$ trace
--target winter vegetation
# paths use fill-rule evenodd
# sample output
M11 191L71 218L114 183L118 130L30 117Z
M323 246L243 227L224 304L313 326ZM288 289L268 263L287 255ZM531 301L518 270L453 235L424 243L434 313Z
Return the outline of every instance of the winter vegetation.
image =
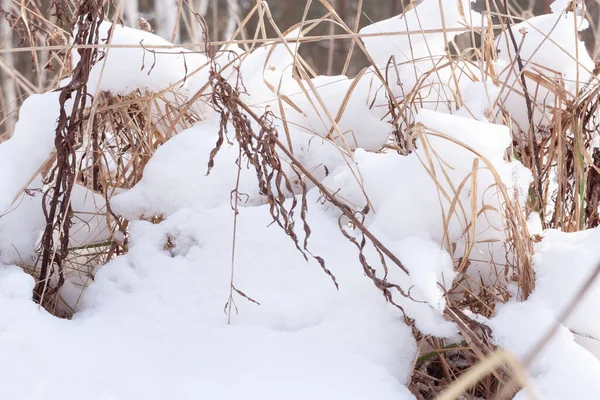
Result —
M356 400L487 399L595 399L600 391L600 137L600 89L597 30L600 5L591 1L421 0L414 1L342 0L282 1L192 0L2 1L0 12L0 373L0 400L324 399Z

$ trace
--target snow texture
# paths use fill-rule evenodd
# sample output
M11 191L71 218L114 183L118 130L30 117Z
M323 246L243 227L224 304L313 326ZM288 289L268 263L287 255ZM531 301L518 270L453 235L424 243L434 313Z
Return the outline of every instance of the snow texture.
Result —
M61 294L76 312L71 321L54 318L31 300L35 280L22 269L33 267L43 226L41 170L53 151L58 108L58 91L30 96L23 104L13 138L0 145L0 360L0 399L76 400L147 399L376 399L414 400L407 387L418 351L411 329L403 322L406 315L424 335L456 339L460 330L444 317L449 289L455 284L455 265L469 251L472 259L467 273L476 294L480 283L509 285L495 267L507 263L505 213L507 199L523 208L532 174L517 161L507 162L506 151L512 140L510 128L496 123L499 98L520 129L526 132L529 122L523 97L484 78L462 61L421 78L443 58L452 35L440 28L476 27L482 20L467 0L444 2L442 22L439 0L425 0L404 14L362 29L364 43L376 65L353 78L342 76L307 78L292 75L295 44L269 44L246 54L233 45L221 50L219 61L230 84L238 84L238 66L245 85L243 99L258 115L270 110L274 126L302 165L355 211L368 210L363 223L403 262L408 275L385 256L386 266L372 265L375 274L400 288L391 291L391 305L365 276L355 248L339 230L360 240L361 234L328 203L314 184L306 184L311 252L323 258L339 283L339 291L312 258L304 259L283 231L273 224L267 201L257 188L256 173L243 162L238 165L239 146L226 140L207 175L208 158L218 139L220 116L206 106L203 120L177 134L154 153L137 185L111 199L111 210L128 220L129 251L105 265L93 265L94 281L80 271L69 275ZM528 228L545 239L535 247L536 289L527 301L509 300L489 319L474 315L491 328L494 343L520 357L526 356L589 277L600 260L600 229L578 233L542 232L539 218L529 217ZM155 35L105 22L101 26L101 37L114 45L141 45L146 48L113 47L92 69L88 92L125 95L135 92L189 97L210 91L205 56L177 48ZM600 300L600 287L596 282L575 312L530 367L531 384L542 399L595 398L600 390L596 340L600 340L600 318L595 307ZM513 27L527 69L544 71L573 92L585 85L593 65L572 27L585 28L582 17L564 11L564 2L555 2L553 14L533 18ZM71 199L75 213L71 247L83 247L109 240L104 196L78 184ZM384 148L394 128L386 107L392 96L401 100L419 84L425 89L407 107L415 147L405 157ZM499 79L515 83L514 51L507 37L499 35ZM239 174L242 200L234 233L231 196ZM381 256L372 245L364 246L365 259L379 261ZM294 177L290 159L280 152L283 171ZM551 108L537 111L534 124L544 124ZM285 194L288 206L301 185L297 181ZM236 241L231 304L232 238ZM448 99L449 92L461 91L461 103ZM380 88L385 76L391 84L388 94ZM303 239L304 231L296 220L295 232ZM294 30L286 36L291 41L301 35ZM424 29L425 34L395 34ZM223 311L231 309L231 325ZM83 293L76 288L90 284Z

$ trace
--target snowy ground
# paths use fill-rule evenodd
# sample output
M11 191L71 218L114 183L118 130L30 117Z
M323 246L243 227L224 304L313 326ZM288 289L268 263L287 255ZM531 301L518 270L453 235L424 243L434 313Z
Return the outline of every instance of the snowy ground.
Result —
M53 92L30 97L22 107L14 137L0 147L0 264L0 400L247 399L415 399L406 387L417 355L417 344L399 309L388 303L364 273L355 247L340 233L338 209L322 201L317 187L308 187L309 251L324 258L339 285L339 290L312 257L307 262L272 219L264 197L258 194L255 171L242 168L240 190L249 197L240 205L236 233L234 286L260 305L235 292L230 325L224 310L229 297L232 265L233 212L229 200L237 178L238 145L224 145L210 175L206 175L209 154L217 139L218 115L208 112L207 119L178 134L156 152L136 187L112 199L113 210L132 221L129 229L130 251L98 269L95 279L81 299L68 293L77 312L71 320L56 319L32 301L33 278L15 265L31 265L44 223L40 194L22 195L22 188L41 188L39 172L52 150L59 95ZM379 152L392 130L381 107L387 100L369 89L380 82L374 67L354 81L345 77L318 77L310 83L293 79L289 68L294 56L283 46L260 48L243 60L241 68L248 94L243 99L256 110L279 109L276 91L289 97L303 112L290 107L285 110L295 155L326 186L359 211L369 202L372 209L364 223L405 264L410 276L390 264L387 279L410 293L414 301L394 292L393 296L422 333L459 341L457 327L442 316L446 303L443 289L452 287L455 261L468 250L477 256L471 265L473 279L489 283L495 278L490 265L506 260L503 208L507 197L523 206L531 174L518 162L505 162L505 151L512 141L508 126L496 125L497 98L512 109L517 123L528 124L522 99L495 86L484 77L459 79L451 90L464 92L465 105L458 110L440 106L427 110L414 105L414 121L422 130L415 152L404 158L393 152ZM532 222L529 231L545 237L535 248L536 289L528 301L510 300L489 321L480 317L492 330L494 343L523 358L589 278L600 258L600 229L578 233L538 232ZM541 399L594 399L600 391L600 363L594 354L600 334L600 317L595 309L600 299L600 284L595 283L580 305L529 369L532 386ZM155 65L140 71L141 50L115 49L93 69L88 90L125 94L137 89L157 92L177 83L180 94L191 97L207 82L207 58L177 49L159 55ZM585 83L594 64L583 50L578 62L561 54L581 46L573 32L574 23L583 26L580 18L562 11L557 1L554 14L533 18L527 29L551 34L556 40L537 53L542 36L529 33L522 47L530 60ZM365 45L382 71L391 54L410 63L398 70L404 87L391 87L398 97L416 85L415 70L430 70L434 61L414 61L424 54L406 55L405 35L365 39ZM439 1L426 0L400 24L393 19L364 28L363 33L439 28ZM148 33L116 26L112 43L162 45L165 41ZM411 46L441 59L446 44L443 33L419 34ZM476 26L482 17L474 12L466 16L451 1L445 11L446 27ZM433 89L425 97L444 104L445 88L455 84L449 69L429 78ZM335 116L349 89L356 82L344 115L334 124L327 114ZM74 199L74 208L81 211L98 199L83 195ZM81 224L97 237L105 231L100 220ZM500 47L498 71L510 61L510 47ZM303 94L302 85L318 87L319 96L309 90L310 100ZM161 215L165 220L155 225L141 218ZM373 246L365 249L368 260L379 260ZM508 68L500 74L507 81L514 80ZM297 231L303 240L303 230L297 214ZM200 71L182 82L186 71ZM550 118L550 109L540 112L541 119ZM81 233L77 244L85 243L87 236ZM373 265L381 278L383 267Z

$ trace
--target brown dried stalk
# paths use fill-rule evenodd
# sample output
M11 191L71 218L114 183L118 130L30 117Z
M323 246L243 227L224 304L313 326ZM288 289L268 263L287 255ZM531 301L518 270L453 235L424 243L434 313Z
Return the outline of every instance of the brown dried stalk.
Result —
M70 201L73 188L76 178L76 146L81 143L84 130L84 112L88 98L87 84L91 68L98 59L98 49L94 47L77 50L81 58L74 70L71 82L61 89L59 98L60 112L56 130L55 144L56 152L56 164L45 179L45 184L52 186L44 193L43 209L46 220L46 224L41 243L42 252L40 276L34 290L34 299L41 304L45 296L57 292L64 283L64 274L63 261L69 256L69 233L73 212ZM74 44L97 44L99 39L99 28L104 16L104 10L101 0L90 0L82 4L78 9L77 34L74 39ZM50 288L49 280L58 273L58 283ZM73 99L73 107L68 111L67 101ZM58 234L58 246L53 242Z

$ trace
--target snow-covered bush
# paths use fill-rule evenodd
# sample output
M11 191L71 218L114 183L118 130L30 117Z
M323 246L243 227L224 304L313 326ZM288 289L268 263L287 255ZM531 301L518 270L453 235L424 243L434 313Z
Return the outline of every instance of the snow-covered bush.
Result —
M231 42L217 50L206 40L206 55L177 47L155 35L101 20L101 7L82 4L72 43L106 44L72 49L73 71L58 90L29 97L22 105L13 138L0 145L0 352L2 358L0 399L77 399L155 399L174 398L397 399L430 398L458 386L467 398L490 398L500 394L521 399L533 391L544 399L593 398L599 391L600 364L596 342L600 337L600 322L593 310L600 297L597 281L600 168L595 124L599 87L592 62L577 34L586 24L576 2L555 2L552 13L514 24L506 20L494 38L490 10L474 11L469 0L424 0L399 16L362 28L360 46L371 63L356 76L315 76L297 50L312 28L303 24L248 52ZM485 370L474 385L464 371L507 350L524 363ZM460 51L453 40L464 31L481 40L481 48ZM258 2L256 12L269 14L267 4ZM69 369L69 385L60 378Z

